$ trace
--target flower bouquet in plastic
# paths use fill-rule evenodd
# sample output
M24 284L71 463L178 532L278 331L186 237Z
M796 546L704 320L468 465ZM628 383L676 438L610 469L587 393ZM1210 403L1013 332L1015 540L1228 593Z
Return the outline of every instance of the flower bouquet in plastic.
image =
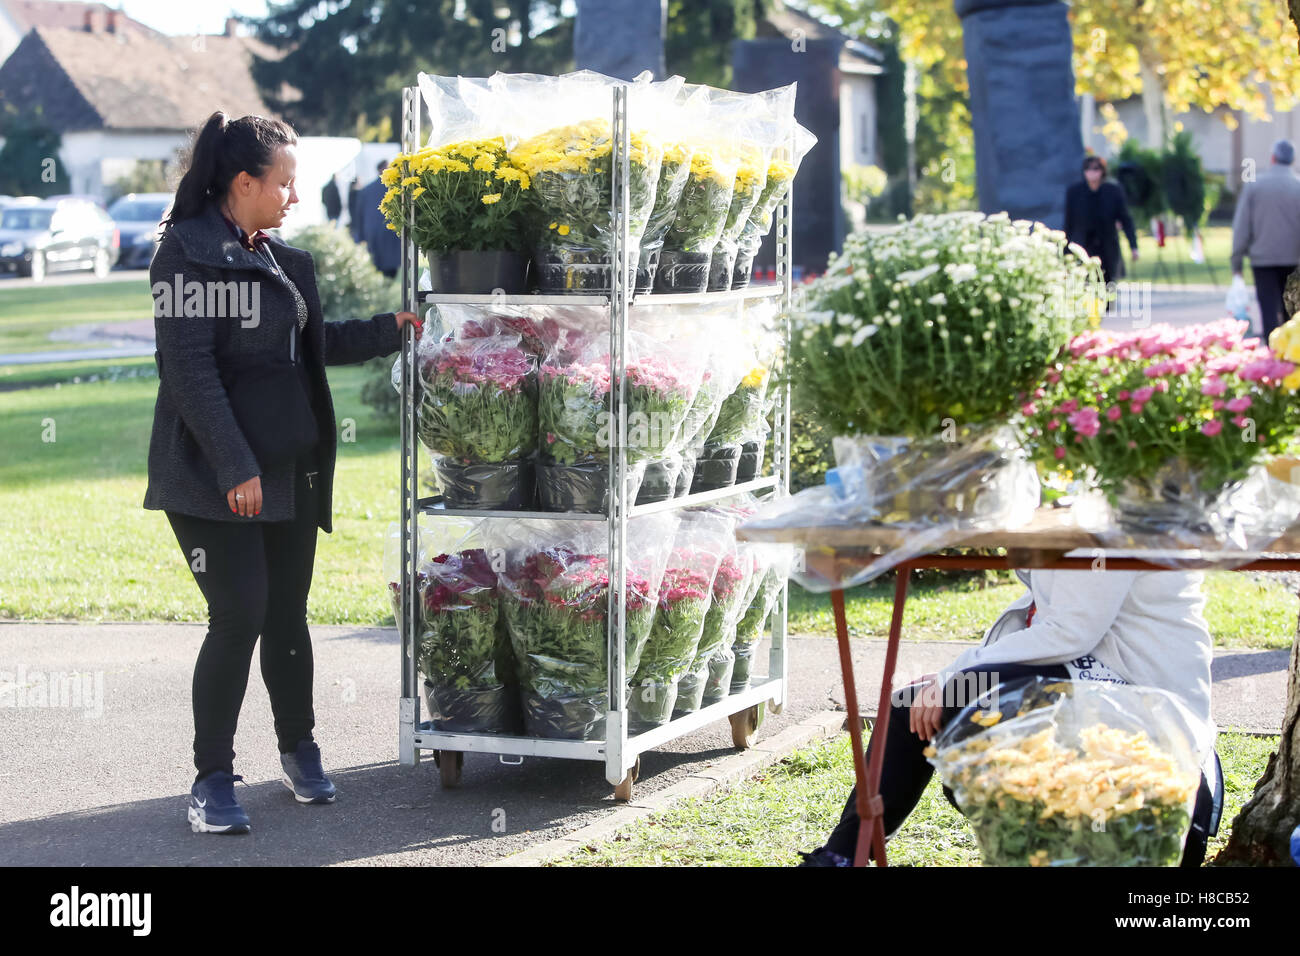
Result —
M735 658L732 651L743 600L754 574L754 554L751 546L735 542L734 538L729 540L720 561L713 584L712 595L694 658L687 672L679 680L674 715L694 712L701 707L709 681L710 662L719 656ZM730 666L727 671L728 689L731 670ZM727 695L725 687L719 697Z
M926 751L975 831L985 866L1173 866L1180 861L1199 784L1201 755L1212 747L1213 727L1205 727L1176 696L1158 689L1084 681L1077 682L1037 679L1005 683L961 712Z
M671 718L678 693L678 681L688 673L694 661L712 596L712 587L721 558L734 538L734 519L726 515L704 512L687 512L682 515L660 586L651 630L636 671L628 709L630 726L639 732L664 724Z
M731 677L730 694L746 691L751 683L751 669L757 646L767 632L767 624L785 588L794 560L794 549L786 545L756 544L751 546L754 554L754 573L743 598L732 649L735 659Z
M1118 527L1097 531L1118 546L1198 547L1210 541L1226 550L1254 551L1282 533L1300 515L1300 499L1290 481L1276 481L1264 467L1269 458L1292 448L1300 420L1293 389L1300 385L1299 367L1247 335L1246 322L1226 319L1205 325L1175 328L1163 324L1132 332L1089 331L1072 340L1067 354L1048 371L1044 384L1025 397L1026 442L1045 469L1093 479L1113 507ZM1280 334L1274 340L1284 352L1289 340Z
M537 447L537 398L536 359L520 347L519 335L507 335L421 343L419 366L422 385L417 429L421 441L434 455L434 470L449 505L460 508L515 509L530 507L533 495L532 462L528 459Z
M514 685L512 657L507 632L498 610L496 573L482 547L435 555L428 563L421 598L424 629L419 638L418 663L427 683L430 708L437 729L455 732L515 733L518 729L517 697Z
M589 522L522 521L496 531L507 568L498 575L502 606L519 672L526 732L533 736L564 739L593 739L602 736L609 704L607 671L609 578L606 530ZM675 517L658 515L633 520L629 525L626 588L625 668L628 675L634 673L654 619L655 603L676 521Z

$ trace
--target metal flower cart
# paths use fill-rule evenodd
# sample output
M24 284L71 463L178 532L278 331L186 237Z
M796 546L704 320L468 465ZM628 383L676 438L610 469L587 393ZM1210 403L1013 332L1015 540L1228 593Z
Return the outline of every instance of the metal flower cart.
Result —
M398 622L401 656L398 746L401 765L415 766L422 751L432 751L444 786L459 785L465 751L522 757L553 757L602 762L617 799L630 801L640 764L640 754L723 718L729 719L736 747L750 748L769 705L778 714L787 694L786 626L787 592L784 585L772 615L768 677L755 677L750 688L641 734L630 735L623 692L627 682L624 640L627 524L635 516L723 500L744 492L780 497L789 491L789 387L780 387L775 407L773 453L768 475L731 487L639 506L625 499L627 409L622 386L613 407L610 433L621 437L610 453L609 505L606 514L462 510L447 509L439 497L420 497L418 473L416 348L413 328L405 327L400 368L401 545L401 612ZM420 677L417 672L418 600L416 589L418 520L420 513L477 517L588 520L604 522L608 531L610 582L608 600L608 709L603 739L585 740L442 732L421 717ZM622 382L627 358L626 342L630 311L676 309L741 299L766 299L779 302L787 342L791 281L791 200L787 198L776 214L777 282L726 292L635 296L627 281L631 268L628 231L629 133L626 89L619 87L612 93L612 179L613 265L610 295L454 295L423 293L418 288L418 255L409 220L402 232L402 309L414 311L427 304L493 307L498 305L579 306L607 310L612 382ZM420 148L422 107L418 87L403 90L402 148L406 153Z

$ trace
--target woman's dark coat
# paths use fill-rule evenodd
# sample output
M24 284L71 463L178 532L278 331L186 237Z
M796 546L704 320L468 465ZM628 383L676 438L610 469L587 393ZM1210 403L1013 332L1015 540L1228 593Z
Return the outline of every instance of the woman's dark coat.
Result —
M142 507L152 510L169 510L210 519L249 522L287 520L294 517L294 464L264 470L256 460L235 418L218 371L234 357L272 353L288 355L291 329L298 319L293 295L260 255L244 248L212 204L202 214L169 227L150 266L160 381L148 456L148 483ZM332 531L331 502L338 433L324 366L358 363L399 350L402 336L392 312L350 321L324 322L311 254L271 239L272 252L280 266L298 288L307 305L308 321L303 333L303 349L312 386L312 402L320 432L320 508L316 524L327 533ZM241 318L238 309L215 307L209 316L206 293L201 315L166 317L159 313L174 303L174 283L257 283L259 307L255 322ZM226 491L260 474L264 506L257 517L240 517L230 511Z
M1115 183L1103 181L1098 188L1100 208L1100 247L1090 246L1086 241L1088 226L1088 205L1090 188L1085 180L1069 187L1066 194L1065 229L1068 241L1077 243L1100 258L1106 275L1112 277L1124 276L1123 262L1116 222L1121 223L1131 249L1137 249L1136 231L1122 188Z

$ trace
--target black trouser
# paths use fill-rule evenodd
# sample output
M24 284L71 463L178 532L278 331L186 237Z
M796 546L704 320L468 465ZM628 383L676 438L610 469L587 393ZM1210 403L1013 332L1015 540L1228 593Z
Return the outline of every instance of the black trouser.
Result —
M1287 320L1289 316L1285 314L1283 295L1287 279L1296 270L1297 266L1257 266L1252 263L1252 271L1261 317L1262 340L1266 341L1271 331Z
M234 735L248 679L254 645L261 636L260 669L269 694L280 753L293 752L301 739L310 739L314 721L312 702L313 658L305 607L311 582L317 536L319 476L315 457L298 462L294 520L268 522L212 520L166 511L184 556L208 605L209 627L196 662L192 687L196 779L216 769L233 773Z
M935 770L922 753L931 742L920 739L910 730L908 698L902 691L891 696L891 711L879 788L884 809L883 820L886 836L891 835L899 829L920 800ZM1199 866L1204 858L1206 846L1205 824L1210 816L1212 800L1207 782L1203 775L1193 817L1201 830L1193 829L1187 836L1182 866ZM855 854L860 825L856 804L856 786L850 793L839 822L826 842L825 848L852 860ZM1020 678L1037 675L1052 679L1068 679L1070 672L1062 665L1036 666L1005 664L989 669L969 669L962 674L988 674L987 686ZM943 709L942 722L946 726L971 700L958 700ZM875 742L874 732L866 750L868 762ZM945 796L956 806L952 793L945 787Z

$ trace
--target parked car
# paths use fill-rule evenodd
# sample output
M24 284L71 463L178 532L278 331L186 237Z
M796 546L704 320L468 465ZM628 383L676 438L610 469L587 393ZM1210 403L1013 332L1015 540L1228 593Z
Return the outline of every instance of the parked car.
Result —
M118 265L124 268L147 268L150 264L157 247L160 222L169 210L173 196L167 193L131 193L116 199L108 208L108 212L119 230L121 242L121 253Z
M105 277L118 259L120 247L119 231L106 211L92 202L77 198L19 201L0 210L0 271L12 271L41 282L49 272L90 268L97 277Z

